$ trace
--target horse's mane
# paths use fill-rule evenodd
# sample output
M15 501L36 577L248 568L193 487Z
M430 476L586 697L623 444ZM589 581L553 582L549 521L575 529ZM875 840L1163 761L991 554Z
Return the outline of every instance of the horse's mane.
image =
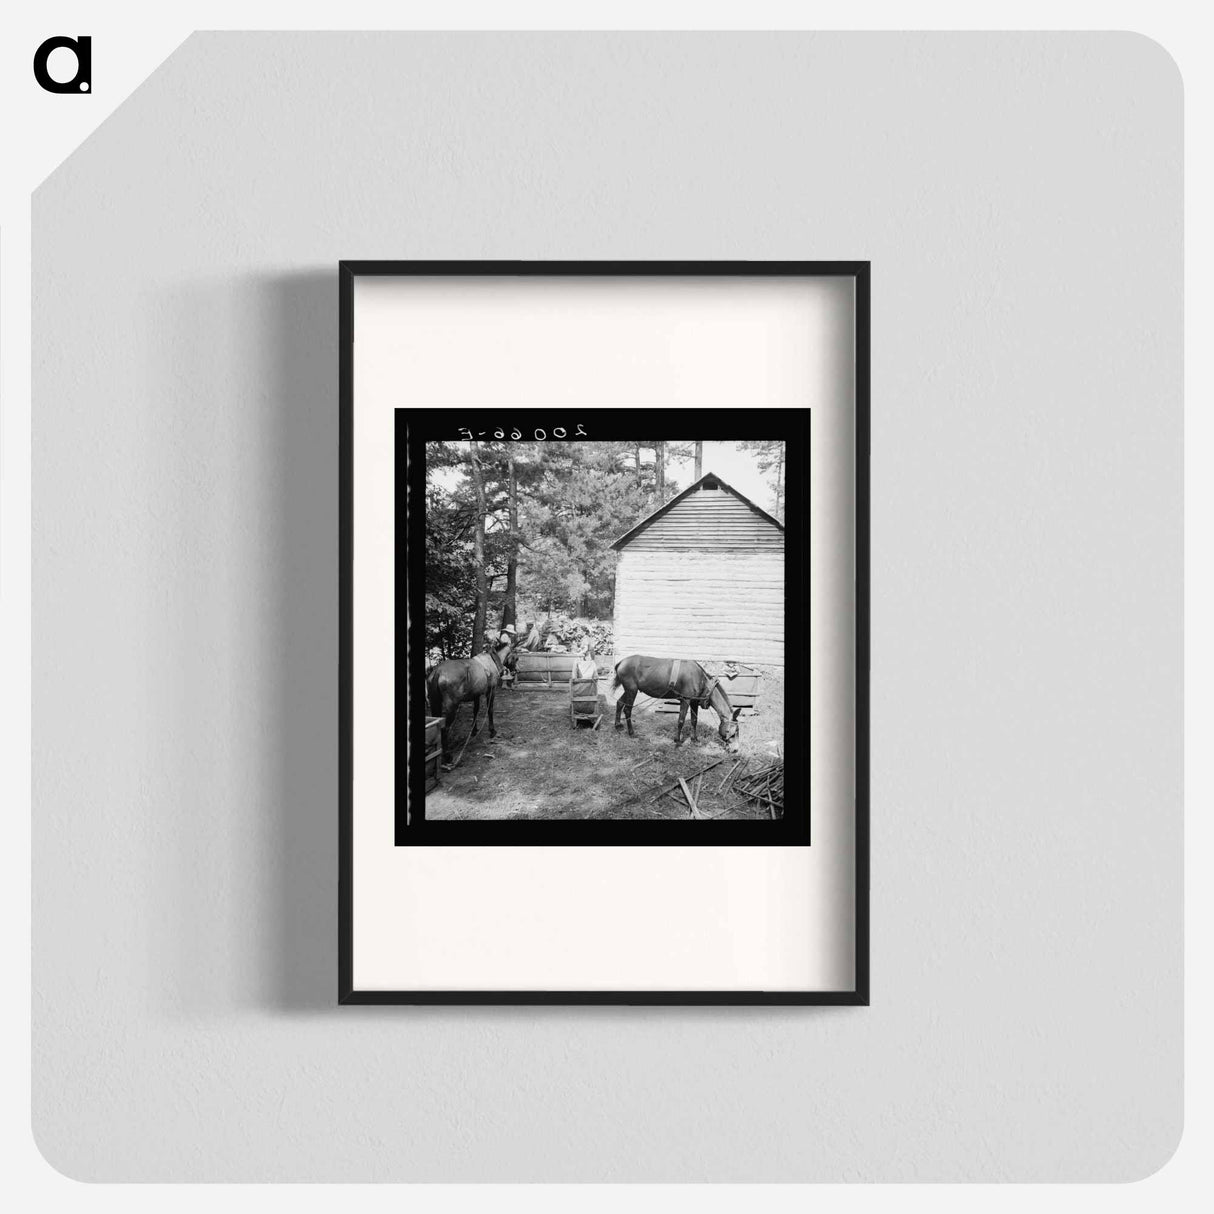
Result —
M722 681L718 676L709 675L702 665L697 663L705 679L705 691L701 703L704 708L712 707L711 701L715 692L719 690L725 704L728 713L732 715L733 707Z

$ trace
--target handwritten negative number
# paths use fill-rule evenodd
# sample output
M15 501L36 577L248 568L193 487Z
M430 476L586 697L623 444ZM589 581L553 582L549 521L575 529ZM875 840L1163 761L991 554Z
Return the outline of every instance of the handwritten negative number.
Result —
M467 427L460 427L458 433L470 442L474 437L486 438L486 432L480 432L476 434ZM552 437L556 439L565 439L568 433L566 427L555 427L552 432ZM537 428L534 432L535 441L547 441L548 435L543 428ZM521 431L517 426L510 429L509 438L514 441L520 440L523 436ZM493 430L492 434L494 439L501 440L507 436L504 428L500 426ZM587 433L581 424L576 424L575 437L588 437Z

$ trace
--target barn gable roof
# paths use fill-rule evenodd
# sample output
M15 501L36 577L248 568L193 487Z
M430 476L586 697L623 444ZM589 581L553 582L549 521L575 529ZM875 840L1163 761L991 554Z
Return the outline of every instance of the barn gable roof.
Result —
M728 492L757 515L783 532L785 528L780 522L752 502L718 476L709 472L651 514L642 520L631 529L612 543L611 548L618 551L677 506L682 501L712 480L718 488Z

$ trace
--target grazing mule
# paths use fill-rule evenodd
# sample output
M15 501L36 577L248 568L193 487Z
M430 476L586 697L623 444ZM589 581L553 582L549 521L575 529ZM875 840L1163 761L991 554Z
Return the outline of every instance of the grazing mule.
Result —
M469 739L477 734L481 698L485 697L490 737L496 736L493 714L495 693L504 667L511 664L512 641L491 643L487 652L465 659L448 659L437 664L428 675L426 682L429 711L432 716L442 717L442 763L448 766L451 761L448 734L462 703L471 700L473 705L473 720Z
M623 686L624 692L617 703L615 728L621 730L621 713L626 714L628 734L633 737L632 706L639 691L658 699L678 697L680 706L675 745L680 745L683 726L690 705L693 741L698 733L698 709L712 707L719 717L718 733L730 754L740 749L738 718L741 709L734 709L716 677L710 676L697 661L630 655L616 664L612 687Z

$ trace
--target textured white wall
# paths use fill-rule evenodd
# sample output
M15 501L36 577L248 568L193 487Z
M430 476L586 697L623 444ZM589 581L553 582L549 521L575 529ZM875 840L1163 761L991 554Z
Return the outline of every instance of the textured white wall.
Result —
M630 545L621 551L617 568L613 624L617 658L633 653L662 657L685 657L703 661L735 660L783 666L784 656L784 551L730 552L635 548Z
M1123 1180L1145 1175L1166 1160L1181 1131L1181 80L1164 51L1135 35L440 36L235 34L196 36L41 187L34 197L34 1130L46 1157L74 1177L122 1179ZM341 257L870 257L873 268L873 1006L868 1009L336 1009L336 260Z

